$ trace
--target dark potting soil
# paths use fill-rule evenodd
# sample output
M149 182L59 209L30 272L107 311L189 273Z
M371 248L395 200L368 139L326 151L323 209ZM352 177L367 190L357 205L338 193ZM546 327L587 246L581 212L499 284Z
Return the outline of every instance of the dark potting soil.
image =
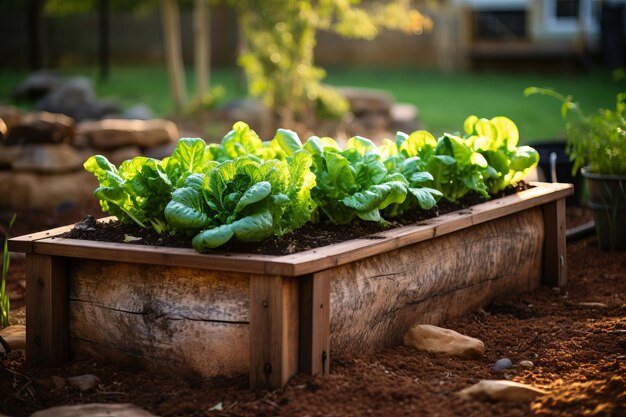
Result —
M260 242L248 243L233 241L228 243L213 251L213 253L225 252L248 253L257 253L271 255L286 255L345 241L360 238L376 238L376 233L392 228L413 224L454 211L463 209L485 201L483 197L473 192L467 194L459 203L454 204L444 200L440 201L437 207L428 211L417 210L395 218L386 224L362 221L356 221L349 225L337 225L326 222L321 222L316 224L308 223L294 232L278 237L270 237ZM190 248L192 236L184 232L168 233L156 233L152 230L130 224L126 224L116 221L97 223L93 216L87 216L70 231L58 236L65 238L110 242L122 242L132 244L156 246ZM515 186L511 186L493 198L498 198L531 188L529 184L521 182Z

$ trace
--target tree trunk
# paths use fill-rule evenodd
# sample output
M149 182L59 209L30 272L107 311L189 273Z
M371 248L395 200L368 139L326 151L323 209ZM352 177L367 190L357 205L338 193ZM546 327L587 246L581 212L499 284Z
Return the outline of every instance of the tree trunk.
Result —
M186 103L187 99L184 67L182 55L182 50L180 30L180 24L179 9L176 0L161 0L162 11L163 15L163 33L165 54L170 80L170 87L175 109L176 111L180 111Z
M201 99L206 92L210 85L210 27L207 0L194 0L193 28L194 36L194 60L196 83L196 98Z

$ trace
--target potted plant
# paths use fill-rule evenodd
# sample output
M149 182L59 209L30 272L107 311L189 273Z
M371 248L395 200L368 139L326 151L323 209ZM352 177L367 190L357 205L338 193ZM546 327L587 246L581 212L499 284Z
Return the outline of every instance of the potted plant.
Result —
M564 96L551 89L529 87L523 92L526 96L537 94L547 95L562 102L561 113L566 122L567 132L567 144L566 149L573 164L573 174L579 170L587 181L589 192L589 205L593 210L597 236L600 247L606 250L626 250L626 93L618 93L615 110L599 109L592 114L585 114L571 96Z

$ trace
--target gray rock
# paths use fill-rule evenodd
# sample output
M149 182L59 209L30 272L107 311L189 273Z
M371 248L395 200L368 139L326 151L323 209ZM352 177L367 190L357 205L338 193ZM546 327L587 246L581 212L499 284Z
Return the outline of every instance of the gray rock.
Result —
M154 118L154 113L150 107L145 104L141 103L133 106L124 112L122 118L126 119L130 119L147 120Z
M518 363L518 366L525 368L530 368L534 367L534 363L531 361L527 360L523 360Z
M37 100L45 96L53 90L57 88L62 84L62 80L55 73L48 70L42 70L31 73L15 90L12 95L15 100L25 100L32 101Z
M31 417L105 417L156 417L156 416L132 404L97 404L82 404L78 405L54 407L49 409L39 411L31 415Z
M493 366L492 369L494 371L498 371L512 368L513 366L513 362L508 358L502 358L498 360L497 360Z
M78 121L89 120L98 120L106 115L120 112L120 108L118 104L112 101L99 101L96 97L90 79L83 77L74 77L67 80L62 84L47 95L37 104L37 109L39 110L68 115Z
M100 380L97 376L90 374L83 375L67 378L67 382L72 386L76 388L82 392L86 392L94 389L100 384Z

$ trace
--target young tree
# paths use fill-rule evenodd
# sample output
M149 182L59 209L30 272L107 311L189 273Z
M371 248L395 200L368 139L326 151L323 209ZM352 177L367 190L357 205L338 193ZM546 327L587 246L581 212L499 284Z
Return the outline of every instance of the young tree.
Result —
M187 101L185 74L182 51L180 28L180 15L177 0L161 0L161 8L163 23L163 35L165 54L170 81L170 88L175 110L179 111L183 108Z
M346 37L373 39L384 29L400 30L409 33L419 33L432 27L432 21L411 7L410 0L393 0L383 3L369 2L367 7L360 5L360 0L321 0L313 1L291 0L242 0L232 2L238 14L244 40L244 50L239 59L248 79L250 94L262 97L283 126L292 127L296 121L311 121L314 115L338 115L346 111L348 106L344 98L334 90L320 84L325 75L324 70L314 65L313 51L316 44L316 35L319 30L329 30Z

